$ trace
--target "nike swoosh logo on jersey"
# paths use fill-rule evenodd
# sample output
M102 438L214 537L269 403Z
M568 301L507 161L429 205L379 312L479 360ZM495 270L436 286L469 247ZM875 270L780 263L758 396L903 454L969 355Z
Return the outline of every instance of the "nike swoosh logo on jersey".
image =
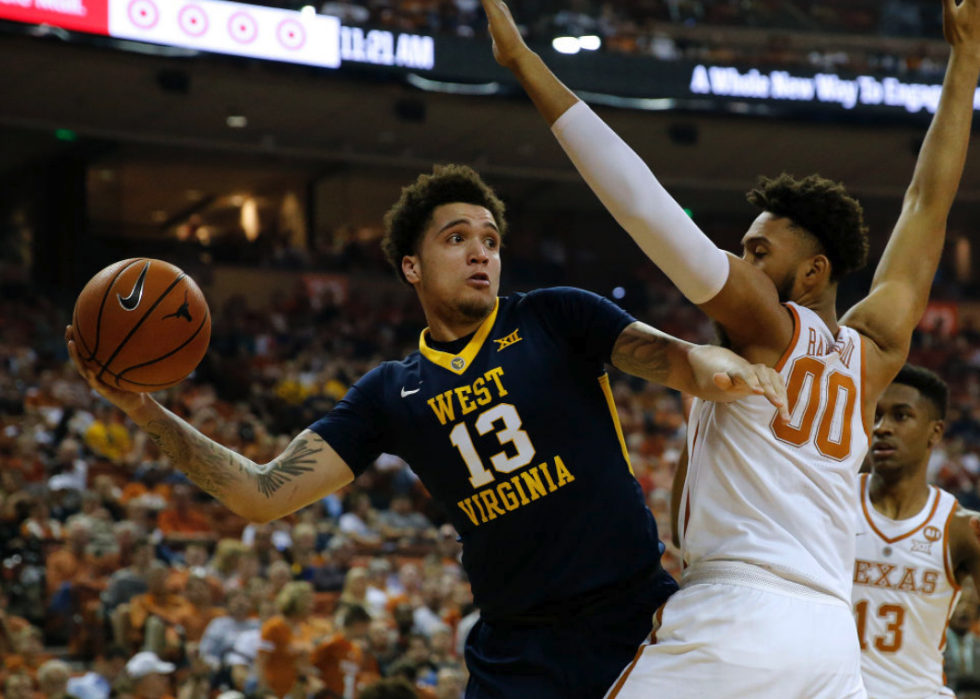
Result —
M129 295L125 299L117 292L117 297L122 308L127 311L134 311L140 304L142 297L145 279L151 261L147 261L144 266Z
M417 392L420 391L420 387L415 389L410 391L406 391L404 387L401 390L401 397L404 398Z

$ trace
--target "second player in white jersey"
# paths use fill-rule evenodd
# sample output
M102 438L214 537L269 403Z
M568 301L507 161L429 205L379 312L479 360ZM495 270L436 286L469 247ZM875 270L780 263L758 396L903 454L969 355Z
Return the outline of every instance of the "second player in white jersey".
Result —
M853 596L854 611L862 654L862 672L869 699L922 699L944 694L943 660L947 622L961 590L952 569L949 546L949 529L958 504L953 496L935 487L930 488L928 500L919 513L907 519L892 520L876 510L868 492L869 475L861 478L861 516L857 530Z
M861 651L861 670L869 699L931 699L954 696L944 685L943 656L948 622L966 577L980 583L980 547L968 520L976 514L962 509L953 496L927 483L927 469L932 449L942 439L949 389L940 376L920 367L906 365L876 403L870 463L873 471L860 479L855 563L853 570L853 609Z
M795 317L795 337L777 367L786 383L792 418L788 423L779 420L771 404L753 399L727 405L695 401L688 431L689 468L681 503L680 528L684 563L692 569L711 561L739 561L756 565L781 577L849 602L854 545L855 479L869 447L869 432L862 420L864 350L860 334L842 325L835 338L816 313L792 302L788 304Z

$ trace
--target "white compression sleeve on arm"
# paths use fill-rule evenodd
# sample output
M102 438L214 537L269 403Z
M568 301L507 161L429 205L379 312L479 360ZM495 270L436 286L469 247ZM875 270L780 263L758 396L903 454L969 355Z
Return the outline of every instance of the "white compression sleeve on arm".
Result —
M707 302L721 290L728 278L729 266L728 256L711 242L657 180L651 171L632 149L583 102L578 102L561 116L552 127L553 132L579 172L607 209L647 255L671 280L684 295L695 304Z

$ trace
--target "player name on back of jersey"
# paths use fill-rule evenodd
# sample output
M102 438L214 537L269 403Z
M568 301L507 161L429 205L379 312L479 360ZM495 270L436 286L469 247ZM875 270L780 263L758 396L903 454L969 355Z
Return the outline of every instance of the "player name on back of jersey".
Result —
M476 527L528 505L576 480L559 455L530 467L534 454L533 447L525 457L517 438L519 434L526 436L520 428L521 423L514 407L501 403L489 409L490 404L507 396L508 392L504 385L504 370L499 366L489 370L470 384L450 389L426 401L441 426L452 425L451 440L459 450L471 473L471 482L475 487L488 486L456 504ZM496 471L513 475L507 480L497 482L484 470L474 449L467 427L461 419L479 408L484 409L477 421L476 430L481 436L493 430L493 423L502 421L505 428L497 433L502 445L509 440L517 445L517 455L512 457L505 451L493 456L490 460ZM483 475L490 476L484 484Z
M858 559L855 563L853 583L857 585L928 595L935 594L940 577L945 573L932 569L925 569L914 566L904 566L900 567L893 564Z

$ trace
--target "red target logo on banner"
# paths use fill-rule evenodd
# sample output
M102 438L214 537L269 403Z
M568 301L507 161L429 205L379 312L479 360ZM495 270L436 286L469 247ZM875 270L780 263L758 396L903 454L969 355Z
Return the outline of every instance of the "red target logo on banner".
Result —
M305 45L306 39L306 32L302 25L297 21L292 19L285 19L279 25L277 31L277 37L280 44L285 48L289 50L299 50Z
M253 42L258 36L258 25L252 16L244 12L237 12L230 18L228 27L229 33L236 42L243 44L248 44Z
M186 34L192 37L199 37L204 35L208 31L209 25L209 20L205 11L197 5L192 4L183 7L178 16L178 23L182 31Z
M152 0L132 0L129 5L128 10L128 14L131 21L137 28L148 30L154 28L158 22L160 17L158 8Z

